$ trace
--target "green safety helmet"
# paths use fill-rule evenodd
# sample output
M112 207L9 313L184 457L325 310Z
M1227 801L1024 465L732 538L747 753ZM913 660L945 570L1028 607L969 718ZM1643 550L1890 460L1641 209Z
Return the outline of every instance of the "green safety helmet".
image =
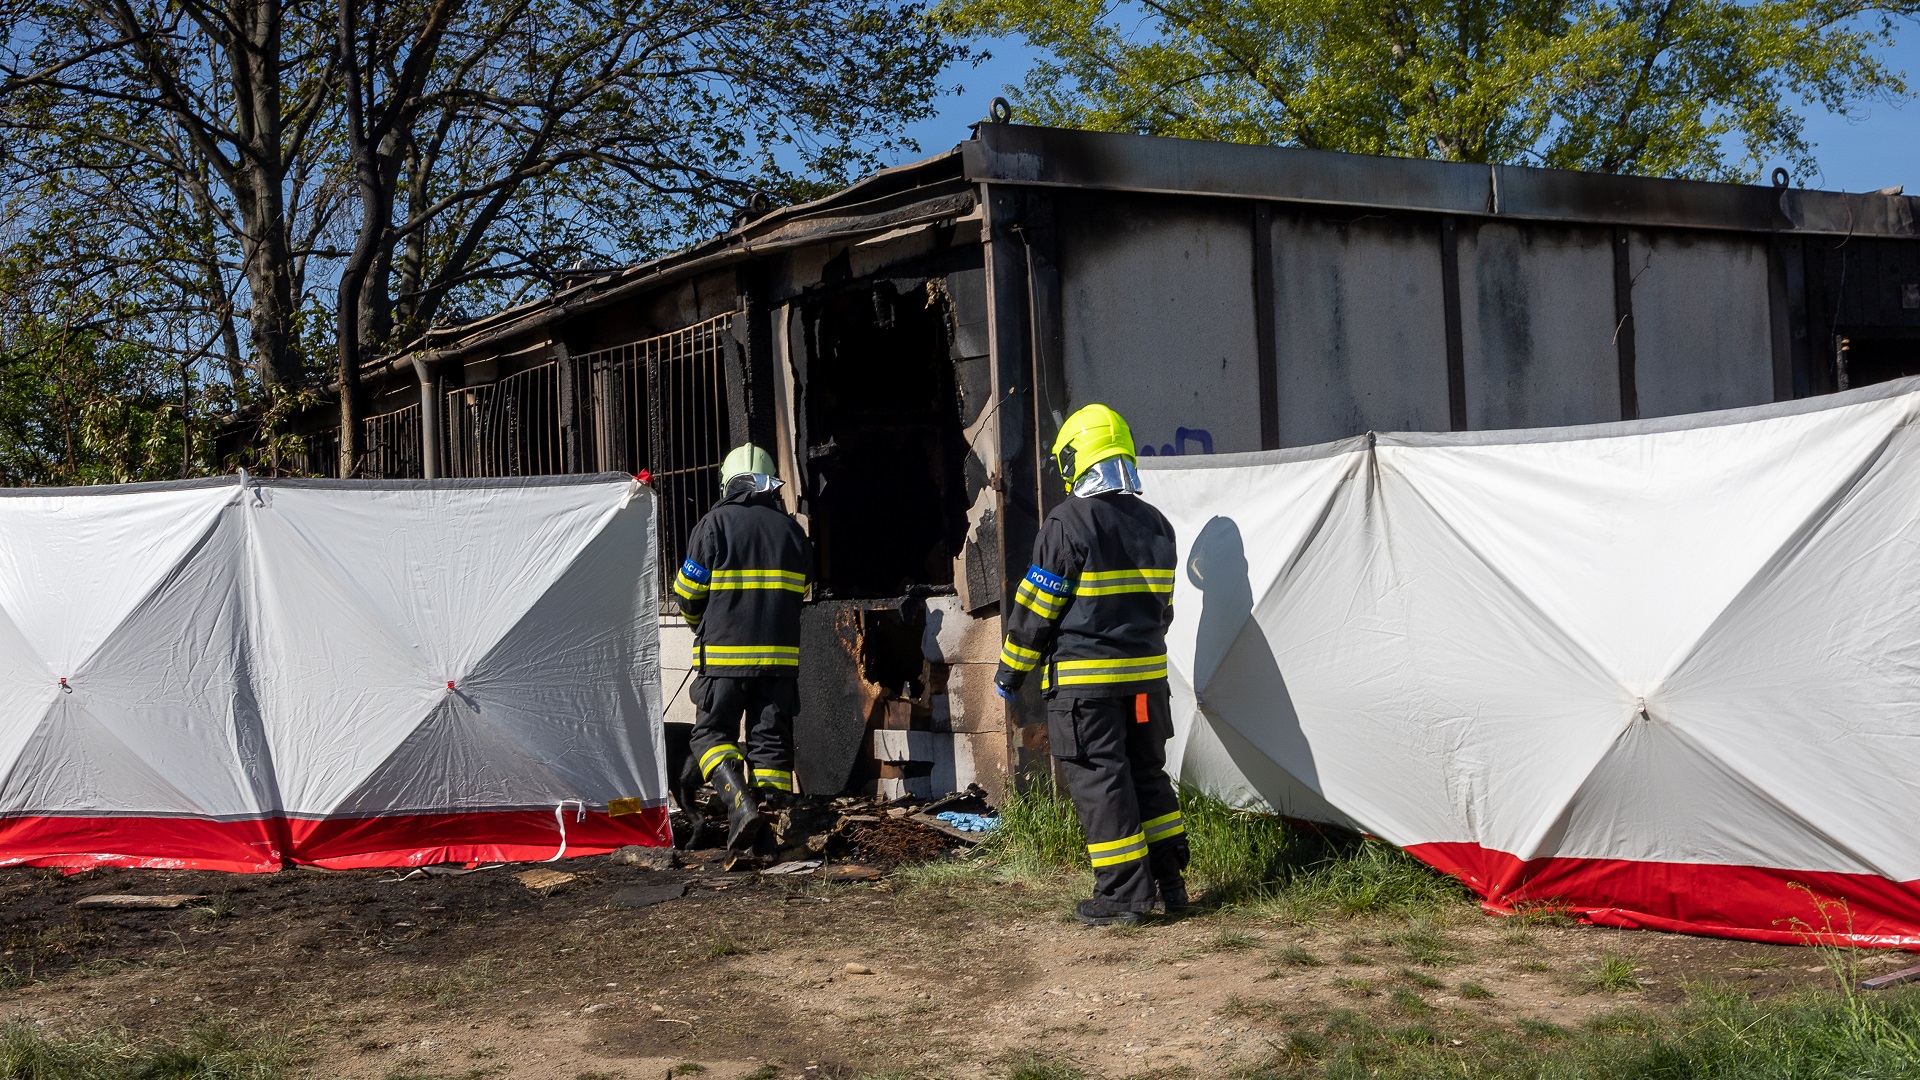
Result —
M1092 404L1075 411L1063 424L1051 451L1067 488L1071 490L1076 482L1091 466L1119 456L1133 461L1136 457L1135 445L1127 422L1115 411L1104 405Z
M755 475L767 478L768 482L761 485L760 490L770 490L780 484L777 475L777 467L771 455L765 450L749 442L738 447L729 453L722 464L720 481L723 493L733 479L745 475Z

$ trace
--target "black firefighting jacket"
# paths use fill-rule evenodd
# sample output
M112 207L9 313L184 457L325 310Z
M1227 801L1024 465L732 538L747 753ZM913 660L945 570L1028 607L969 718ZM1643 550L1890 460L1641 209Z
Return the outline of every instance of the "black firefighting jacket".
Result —
M1124 697L1167 685L1166 628L1171 624L1176 553L1172 527L1162 514L1136 495L1114 492L1083 498L1070 496L1047 515L1036 542L1031 566L1015 591L1013 608L1005 613L1006 631L996 679L1007 690L1018 690L1031 670L1041 669L1043 691L1052 697Z
M813 562L812 545L797 524L776 505L777 495L735 487L698 522L689 538L688 553L672 584L684 618L696 629L695 666L702 675L737 677L772 675L794 677L798 674L800 643L799 612Z

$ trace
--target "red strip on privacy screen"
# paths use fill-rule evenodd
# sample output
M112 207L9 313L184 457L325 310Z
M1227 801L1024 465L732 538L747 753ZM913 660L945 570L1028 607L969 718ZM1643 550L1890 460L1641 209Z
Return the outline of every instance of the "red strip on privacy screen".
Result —
M552 810L510 810L320 819L259 818L221 821L186 817L95 816L23 816L0 818L0 864L79 868L96 866L260 872L278 871L290 862L334 868L415 866L449 862L537 861L559 854L561 835ZM567 857L603 854L625 845L666 846L672 841L664 807L611 817L600 811L588 811L582 820L572 804L564 809Z
M1920 881L1902 883L1868 875L1741 866L1583 858L1547 858L1528 861L1472 843L1428 843L1406 848L1413 856L1460 880L1483 898L1483 908L1502 915L1524 908L1561 907L1585 922L1615 927L1652 929L1781 944L1838 944L1920 950Z

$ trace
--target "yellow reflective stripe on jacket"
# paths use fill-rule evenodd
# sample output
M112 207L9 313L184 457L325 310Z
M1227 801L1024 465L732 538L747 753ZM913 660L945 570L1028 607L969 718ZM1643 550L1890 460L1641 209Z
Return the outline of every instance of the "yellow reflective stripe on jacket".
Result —
M699 647L701 658L706 666L798 666L800 653L799 646L757 645L733 646L704 644Z
M713 571L710 586L713 590L741 590L762 589L783 590L803 594L807 584L807 576L802 573L777 569L727 569Z
M756 767L752 770L754 783L758 786L770 787L789 792L793 790L793 775L791 771L760 768Z
M720 744L706 751L701 757L700 766L703 778L708 777L716 767L728 760L745 760L744 755L738 746L731 744Z
M1065 612L1066 598L1042 589L1027 579L1023 579L1016 589L1015 601L1049 621L1057 619Z
M1143 833L1149 843L1169 838L1184 833L1183 817L1180 811L1176 811L1143 822Z
M1123 683L1161 679L1167 676L1167 654L1160 654L1155 656L1136 658L1113 658L1058 660L1051 667L1048 673L1050 686L1076 686Z
M1084 572L1073 584L1074 595L1107 595L1129 593L1171 594L1174 587L1174 570L1132 569L1128 570Z
M1000 661L1015 671L1027 672L1034 669L1042 657L1040 652L1021 646L1009 637L1003 643Z
M1147 854L1147 843L1144 833L1137 833L1119 840L1087 844L1092 866L1101 867L1144 858Z
M683 618L689 626L697 628L700 624L701 620L701 616L690 611L682 610L681 614Z

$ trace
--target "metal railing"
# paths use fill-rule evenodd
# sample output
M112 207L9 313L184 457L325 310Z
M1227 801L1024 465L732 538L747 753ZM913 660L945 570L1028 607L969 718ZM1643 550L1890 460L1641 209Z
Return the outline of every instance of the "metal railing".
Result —
M685 555L690 532L719 496L719 467L728 448L729 428L726 395L726 358L733 316L724 315L675 332L534 367L485 384L450 390L443 396L439 445L441 475L452 477L525 476L597 471L648 472L659 502L660 592L671 601L667 583ZM420 407L412 405L364 420L360 475L370 478L422 477ZM337 453L337 443L318 435L309 440L305 471L329 475L326 453Z
M688 537L696 523L719 498L719 470L729 438L724 361L733 318L727 314L672 333L577 357L590 388L594 453L598 468L633 473L648 470L659 504L658 532L663 596L671 596L665 585L686 554Z
M309 433L301 437L298 446L285 463L286 469L291 475L306 477L336 478L339 474L339 433L337 428L329 428Z
M563 399L577 384L557 361L501 378L494 383L452 390L445 395L445 475L461 477L550 475L592 470L591 463L568 459L565 428L576 425L580 409L563 410ZM579 361L566 361L566 367L578 370Z
M363 422L359 476L370 479L418 478L424 475L421 456L420 407L415 404L391 412L366 418Z

